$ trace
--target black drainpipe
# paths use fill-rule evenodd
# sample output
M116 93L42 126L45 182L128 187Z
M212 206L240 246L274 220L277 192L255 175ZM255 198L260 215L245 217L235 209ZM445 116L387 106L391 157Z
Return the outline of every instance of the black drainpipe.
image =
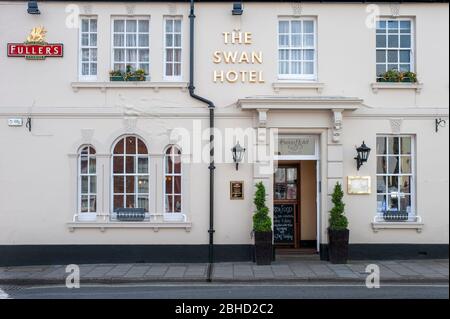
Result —
M214 172L215 168L214 161L214 112L215 106L213 102L205 98L195 94L194 77L194 25L195 17L194 0L190 0L190 12L189 16L190 22L190 71L189 92L191 97L200 101L208 105L209 113L209 117L210 125L209 123L210 137L210 161L209 170L210 174L209 179L210 188L209 197L209 215L210 223L208 232L209 234L209 261L207 273L207 281L212 282L212 271L214 260L214 184Z

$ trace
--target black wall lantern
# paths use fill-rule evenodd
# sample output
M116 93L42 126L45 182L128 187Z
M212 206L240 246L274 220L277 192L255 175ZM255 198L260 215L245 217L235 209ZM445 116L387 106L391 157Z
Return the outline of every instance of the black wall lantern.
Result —
M246 149L241 147L238 141L237 144L231 149L233 157L233 159L236 164L236 170L238 170L238 166L239 164L242 160Z
M234 2L233 4L232 15L242 15L243 13L243 6L242 2Z
M367 162L371 149L370 148L366 146L365 142L363 141L361 146L356 148L357 152L357 157L355 157L355 159L357 162L357 171L362 166L364 162Z
M28 1L28 7L27 12L30 14L40 14L40 11L38 7L37 1Z

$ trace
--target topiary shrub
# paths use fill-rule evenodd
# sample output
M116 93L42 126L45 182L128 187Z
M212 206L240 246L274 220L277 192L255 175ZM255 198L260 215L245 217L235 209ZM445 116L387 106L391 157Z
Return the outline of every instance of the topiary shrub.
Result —
M254 203L256 207L256 210L253 216L253 230L256 232L268 232L272 231L272 223L271 219L268 214L269 209L266 205L266 193L264 183L260 182L256 184L257 191L256 189L254 200Z
M330 230L343 230L347 229L348 225L348 221L344 213L345 205L342 200L344 193L342 187L340 183L336 183L332 196L332 202L335 206L330 210L329 225Z

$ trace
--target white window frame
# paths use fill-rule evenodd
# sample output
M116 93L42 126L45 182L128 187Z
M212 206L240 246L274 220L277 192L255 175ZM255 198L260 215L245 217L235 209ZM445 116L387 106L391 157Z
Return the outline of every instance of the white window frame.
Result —
M411 134L377 134L376 138L382 137L385 138L399 137L399 149L400 153L396 155L401 158L402 155L406 155L411 157L411 174L405 174L401 173L401 161L400 159L399 174L393 174L389 173L389 161L386 162L386 169L387 173L384 174L378 173L378 157L386 157L388 160L389 154L389 146L386 142L386 154L378 154L377 149L375 154L376 158L376 199L377 203L376 207L377 215L383 221L383 211L378 211L378 184L377 186L379 176L398 176L399 178L398 184L400 184L400 176L410 176L411 179L410 184L410 192L409 194L411 202L411 210L408 215L408 221L414 221L417 216L416 205L416 162L416 136ZM406 137L411 139L411 155L401 153L401 137ZM385 193L379 193L386 196L386 206L390 205L388 204L388 196L390 193L388 190L387 180L385 185L386 191ZM399 195L404 194L399 192Z
M183 21L182 17L178 16L166 16L163 20L163 49L164 50L163 55L163 79L166 81L181 81L183 76ZM180 75L176 76L170 76L166 75L167 67L167 62L168 64L167 57L166 49L181 49L180 58ZM180 34L181 38L180 47L175 47L173 38L173 46L167 48L166 37L167 34L166 29L166 24L168 20L179 20L181 24L180 33L174 31L170 33L173 35ZM175 61L172 61L173 66Z
M98 26L99 28L98 21L98 16L80 16L79 21L79 42L78 46L79 48L78 52L79 56L78 55L79 81L96 81L98 76ZM82 64L87 61L81 61L83 57L82 52L83 49L89 49L89 52L92 48L97 50L97 56L96 60L91 60L91 54L89 54L89 61L88 61L90 69L92 63L97 64L97 71L95 75L82 75ZM88 33L89 42L89 46L82 46L82 35ZM88 32L82 32L82 26L83 20L89 20L89 28ZM90 28L91 20L97 20L97 28L96 32L91 32ZM92 46L90 42L90 34L97 34L97 42L95 46Z
M177 220L184 219L185 217L184 209L183 190L184 183L183 179L183 175L182 154L182 149L177 145L173 144L168 146L164 149L163 166L163 211L164 219L169 220ZM171 196L180 196L181 200L181 207L180 212L166 212L166 176L171 176L172 178L176 176L180 176L180 193L178 194L172 193ZM173 168L171 173L167 173L167 157L171 155L165 153L172 147L173 147L180 151L181 155L175 155L180 157L180 173L174 173L174 166L175 162L172 162ZM172 185L173 189L175 184L173 181Z
M289 80L298 81L313 82L317 81L318 77L318 53L317 46L318 40L317 19L314 17L290 18L288 17L280 17L277 21L277 71L279 80ZM292 50L296 49L301 50L310 50L311 48L304 48L302 43L300 47L295 47L291 46L291 39L292 35L291 28L291 22L295 21L312 21L314 26L314 46L312 49L314 50L313 74L280 74L280 50L285 49ZM280 47L280 22L289 22L289 31L290 43L289 47ZM289 59L289 64L291 61Z
M96 220L98 208L98 188L97 165L97 161L96 152L95 148L91 145L84 145L80 147L77 158L77 162L78 170L77 169L78 177L78 206L77 210L78 214L78 220L83 221L89 221ZM82 206L82 196L88 196L88 212L82 212L81 208ZM82 193L82 177L88 177L88 193ZM82 157L87 157L87 173L81 173L81 161ZM91 196L95 196L96 204L96 211L90 211L90 202ZM91 157L95 159L95 173L90 173L90 161ZM95 192L91 192L91 178L95 176L96 182L96 187ZM82 152L86 147L88 150L88 154L82 154ZM94 149L95 153L93 154L90 153L90 148Z
M152 208L151 204L152 202L150 197L151 191L151 177L150 156L148 146L144 139L136 135L130 134L122 136L113 143L111 153L111 169L110 173L111 179L110 198L110 211L111 220L115 220L116 218L114 210L114 198L115 194L118 194L124 196L124 206L126 206L126 195L133 194L135 198L134 206L137 207L139 195L146 196L148 197L148 210L145 214L147 219L152 213ZM142 141L147 149L147 154L126 154L126 145L124 145L124 153L119 155L115 155L114 150L118 143L125 139L125 143L128 137L133 137L137 139ZM114 193L114 176L120 176L124 177L124 193ZM148 193L138 193L138 178L141 176L148 177ZM124 157L123 169L123 173L114 173L114 157ZM134 176L135 178L134 189L134 193L126 193L126 176ZM148 172L146 173L138 173L138 158L147 158ZM126 157L133 157L134 161L135 173L126 173ZM138 143L136 143L136 148L138 148Z
M410 50L410 72L416 72L415 45L415 18L401 18L383 17L379 17L376 21L377 25L381 21L389 22L387 21L398 21L399 23L403 21L410 21L411 30L410 37L411 35L409 51ZM400 48L400 37L399 40L399 48L388 48L388 38L386 38L386 47L378 47L376 39L378 33L376 32L377 28L375 28L375 47L376 45L375 53L379 50L386 50L386 63L378 63L376 59L376 54L375 55L375 60L376 68L379 64L383 64L387 66L390 64L398 64L396 65L405 64L409 63L400 63L400 50L406 50L406 48ZM389 63L387 53L390 50L394 50L398 51L398 62L396 63ZM376 75L378 79L378 74L376 70ZM402 33L395 33L400 35Z
M137 49L136 62L136 66L140 65L139 64L139 49L148 49L149 53L148 66L149 71L146 77L148 81L151 76L151 20L150 16L134 15L132 16L115 16L111 18L111 51L111 70L115 70L114 66L115 62L115 58L114 51L116 49L125 49L124 62L116 62L121 64L125 64L125 69L127 65L126 49ZM137 27L136 32L137 36L136 43L137 47L126 47L126 22L124 28L124 47L118 47L114 46L114 22L117 20L137 20ZM147 20L149 24L148 35L148 47L139 47L139 20Z

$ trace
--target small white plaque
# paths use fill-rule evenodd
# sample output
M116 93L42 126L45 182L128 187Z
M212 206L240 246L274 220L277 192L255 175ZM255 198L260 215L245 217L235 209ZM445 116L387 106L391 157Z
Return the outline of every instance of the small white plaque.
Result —
M371 194L371 177L369 176L348 176L347 191L348 194L362 195L365 194Z
M23 120L20 118L10 118L12 119L8 119L8 126L17 127L19 127L23 125Z

